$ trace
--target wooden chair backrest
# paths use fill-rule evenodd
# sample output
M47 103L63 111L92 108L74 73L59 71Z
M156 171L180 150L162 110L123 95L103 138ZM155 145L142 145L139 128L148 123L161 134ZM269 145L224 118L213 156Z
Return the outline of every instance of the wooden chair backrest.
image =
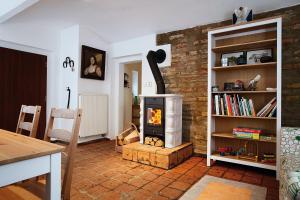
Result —
M80 109L73 110L69 109L60 109L52 108L51 111L49 120L43 140L50 141L50 138L55 138L63 141L68 143L67 147L63 153L63 158L65 155L65 165L63 171L64 171L62 187L62 195L63 199L70 199L70 193L72 177L75 150L77 146L77 140L78 142L80 124L81 120L82 110ZM71 132L67 130L61 129L54 129L53 126L55 117L56 118L69 119L73 119L73 124Z
M22 134L22 130L30 131L29 132L29 136L35 138L36 138L36 135L39 121L41 109L41 106L30 106L22 105L21 108L17 125L16 132L17 133ZM24 122L26 114L32 114L33 116L33 118L31 122Z

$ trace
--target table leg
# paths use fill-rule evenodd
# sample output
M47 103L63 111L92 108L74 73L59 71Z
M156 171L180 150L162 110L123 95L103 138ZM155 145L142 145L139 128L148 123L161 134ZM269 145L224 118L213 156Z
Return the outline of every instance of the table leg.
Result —
M49 200L60 200L61 198L61 153L54 153L56 154L52 154L50 160L50 172L47 174L46 179L46 199Z

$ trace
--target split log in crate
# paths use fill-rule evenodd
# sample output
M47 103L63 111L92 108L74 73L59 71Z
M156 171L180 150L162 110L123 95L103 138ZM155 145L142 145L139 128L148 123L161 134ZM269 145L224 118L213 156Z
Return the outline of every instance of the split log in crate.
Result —
M173 148L165 148L146 145L137 142L135 143L134 143L123 146L123 159L129 160L149 165L156 167L159 167L165 169L169 169L174 167L181 163L192 155L193 150L192 145L192 143L185 143L177 147Z

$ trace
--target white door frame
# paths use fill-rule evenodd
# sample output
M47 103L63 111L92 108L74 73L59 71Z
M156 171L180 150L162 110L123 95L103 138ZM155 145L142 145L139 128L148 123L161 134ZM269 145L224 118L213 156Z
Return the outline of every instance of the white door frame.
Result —
M113 102L115 106L113 106L113 115L110 121L113 128L112 132L113 134L112 138L114 138L123 130L124 112L124 92L123 88L124 76L124 65L129 63L136 62L143 62L142 55L143 54L134 54L136 55L132 55L116 58L114 60L114 71L115 69L114 77L114 81L112 81L113 85L112 86L112 94L114 97L114 102ZM142 67L143 69L143 64Z

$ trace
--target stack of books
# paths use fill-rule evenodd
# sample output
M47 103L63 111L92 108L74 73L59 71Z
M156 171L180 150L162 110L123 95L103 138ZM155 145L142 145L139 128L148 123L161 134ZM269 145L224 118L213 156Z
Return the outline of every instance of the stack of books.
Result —
M275 97L262 108L257 114L258 117L276 117L276 113L277 105L276 97Z
M244 139L248 139L259 140L260 138L260 134L262 134L262 129L247 128L243 128L237 127L239 128L233 128L233 135L238 138Z
M249 99L242 97L241 97L237 94L231 95L226 94L222 95L215 95L214 98L214 111L216 115L233 116L250 116L255 117L256 113L254 108L254 104L252 100L253 99Z

